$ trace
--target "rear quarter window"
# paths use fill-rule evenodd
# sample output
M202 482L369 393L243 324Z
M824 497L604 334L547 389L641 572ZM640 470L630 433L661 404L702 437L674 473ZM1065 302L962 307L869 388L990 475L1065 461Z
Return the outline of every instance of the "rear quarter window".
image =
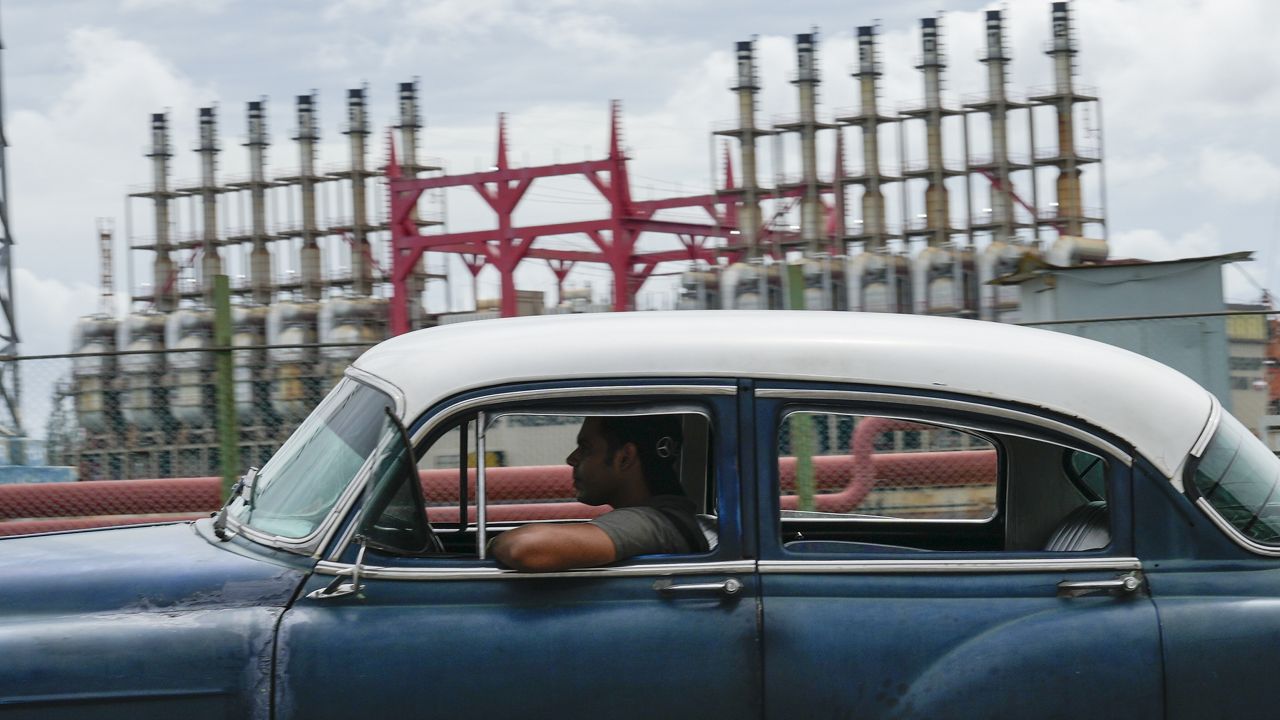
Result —
M1280 460L1257 438L1232 416L1224 412L1219 426L1198 463L1192 466L1189 486L1194 496L1201 498L1229 525L1249 540L1269 546L1280 547L1280 494L1276 491L1280 483Z

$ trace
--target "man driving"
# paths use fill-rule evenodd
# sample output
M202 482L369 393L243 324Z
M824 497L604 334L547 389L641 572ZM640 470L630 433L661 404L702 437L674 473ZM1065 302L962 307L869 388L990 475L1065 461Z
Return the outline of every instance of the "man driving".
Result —
M492 544L492 554L499 562L520 571L551 572L582 567L595 567L642 554L706 552L708 545L697 523L694 503L684 494L679 481L679 461L682 438L680 415L602 416L585 418L577 436L577 445L566 461L573 469L573 482L578 501L592 506L609 505L614 509L586 523L562 524L531 524L500 534Z

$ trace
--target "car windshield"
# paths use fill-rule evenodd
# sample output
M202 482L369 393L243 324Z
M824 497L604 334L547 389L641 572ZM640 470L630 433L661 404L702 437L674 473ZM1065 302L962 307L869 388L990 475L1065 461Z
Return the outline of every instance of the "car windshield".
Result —
M1268 545L1280 545L1280 493L1276 492L1280 479L1280 460L1236 419L1225 411L1219 426L1195 469L1193 480L1195 489L1231 526L1253 541Z
M259 472L252 488L241 493L228 507L229 517L256 530L290 539L305 538L317 529L344 490L381 441L391 434L384 416L385 408L395 406L386 394L350 379L343 379L329 394Z

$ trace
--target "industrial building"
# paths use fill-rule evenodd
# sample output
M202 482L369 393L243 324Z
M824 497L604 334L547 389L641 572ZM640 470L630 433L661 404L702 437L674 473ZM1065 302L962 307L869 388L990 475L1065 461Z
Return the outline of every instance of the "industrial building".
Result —
M147 204L153 233L135 238L127 213L129 267L150 266L146 285L128 279L132 313L122 320L105 313L83 319L75 331L74 353L212 348L211 284L217 274L245 275L233 288L237 408L245 463L256 464L277 446L366 343L433 324L496 316L603 309L564 289L564 280L580 262L602 264L612 275L612 310L636 309L636 293L658 268L680 270L681 308L805 308L936 314L1002 320L1018 318L1018 290L986 283L1042 256L1061 266L1107 257L1101 130L1078 119L1100 117L1099 98L1076 83L1076 41L1069 2L1049 5L1046 48L1053 82L1025 92L1011 90L1004 11L987 11L984 18L986 88L956 100L945 92L945 29L939 17L921 19L919 69L924 100L894 107L882 97L878 26L856 30L857 67L853 71L860 107L828 111L818 106L820 38L817 30L796 35L796 111L764 122L758 106L761 86L753 41L736 43L736 119L718 126L710 142L725 156L721 183L705 194L644 200L632 198L618 102L610 107L608 152L601 159L518 168L509 163L505 118L499 117L496 160L489 170L454 175L419 155L424 145L417 81L398 86L399 117L382 144L366 113L367 87L347 91L348 157L337 167L321 164L317 93L300 94L294 102L296 169L268 169L268 101L258 98L245 106L247 177L220 176L219 108L201 108L198 113L200 178L185 183L171 178L170 116L151 116L151 183L130 193L130 205ZM63 462L81 467L82 479L206 474L217 466L210 352L85 357L73 374L78 440ZM541 178L584 177L609 205L608 217L518 227L513 219L530 186ZM425 283L442 279L425 258L459 256L473 275L492 265L500 279L501 295L463 314L424 304ZM451 232L444 225L444 190L475 190L498 218L490 230ZM542 293L516 290L514 272L523 263L546 263L558 280L557 308L545 308ZM705 222L664 219L673 208L705 211ZM587 238L589 250L567 249L552 238ZM772 146L773 179L761 179L761 157ZM821 133L834 138L834 157L819 154ZM385 165L369 160L373 145L386 149ZM352 343L346 347L306 348L315 343Z

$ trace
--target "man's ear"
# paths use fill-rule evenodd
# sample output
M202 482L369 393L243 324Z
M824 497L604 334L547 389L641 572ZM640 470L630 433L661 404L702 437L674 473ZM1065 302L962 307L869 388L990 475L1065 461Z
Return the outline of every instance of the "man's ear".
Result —
M634 442L625 442L618 450L615 456L615 460L620 470L627 470L634 466L638 465L639 460L638 455L638 448Z

